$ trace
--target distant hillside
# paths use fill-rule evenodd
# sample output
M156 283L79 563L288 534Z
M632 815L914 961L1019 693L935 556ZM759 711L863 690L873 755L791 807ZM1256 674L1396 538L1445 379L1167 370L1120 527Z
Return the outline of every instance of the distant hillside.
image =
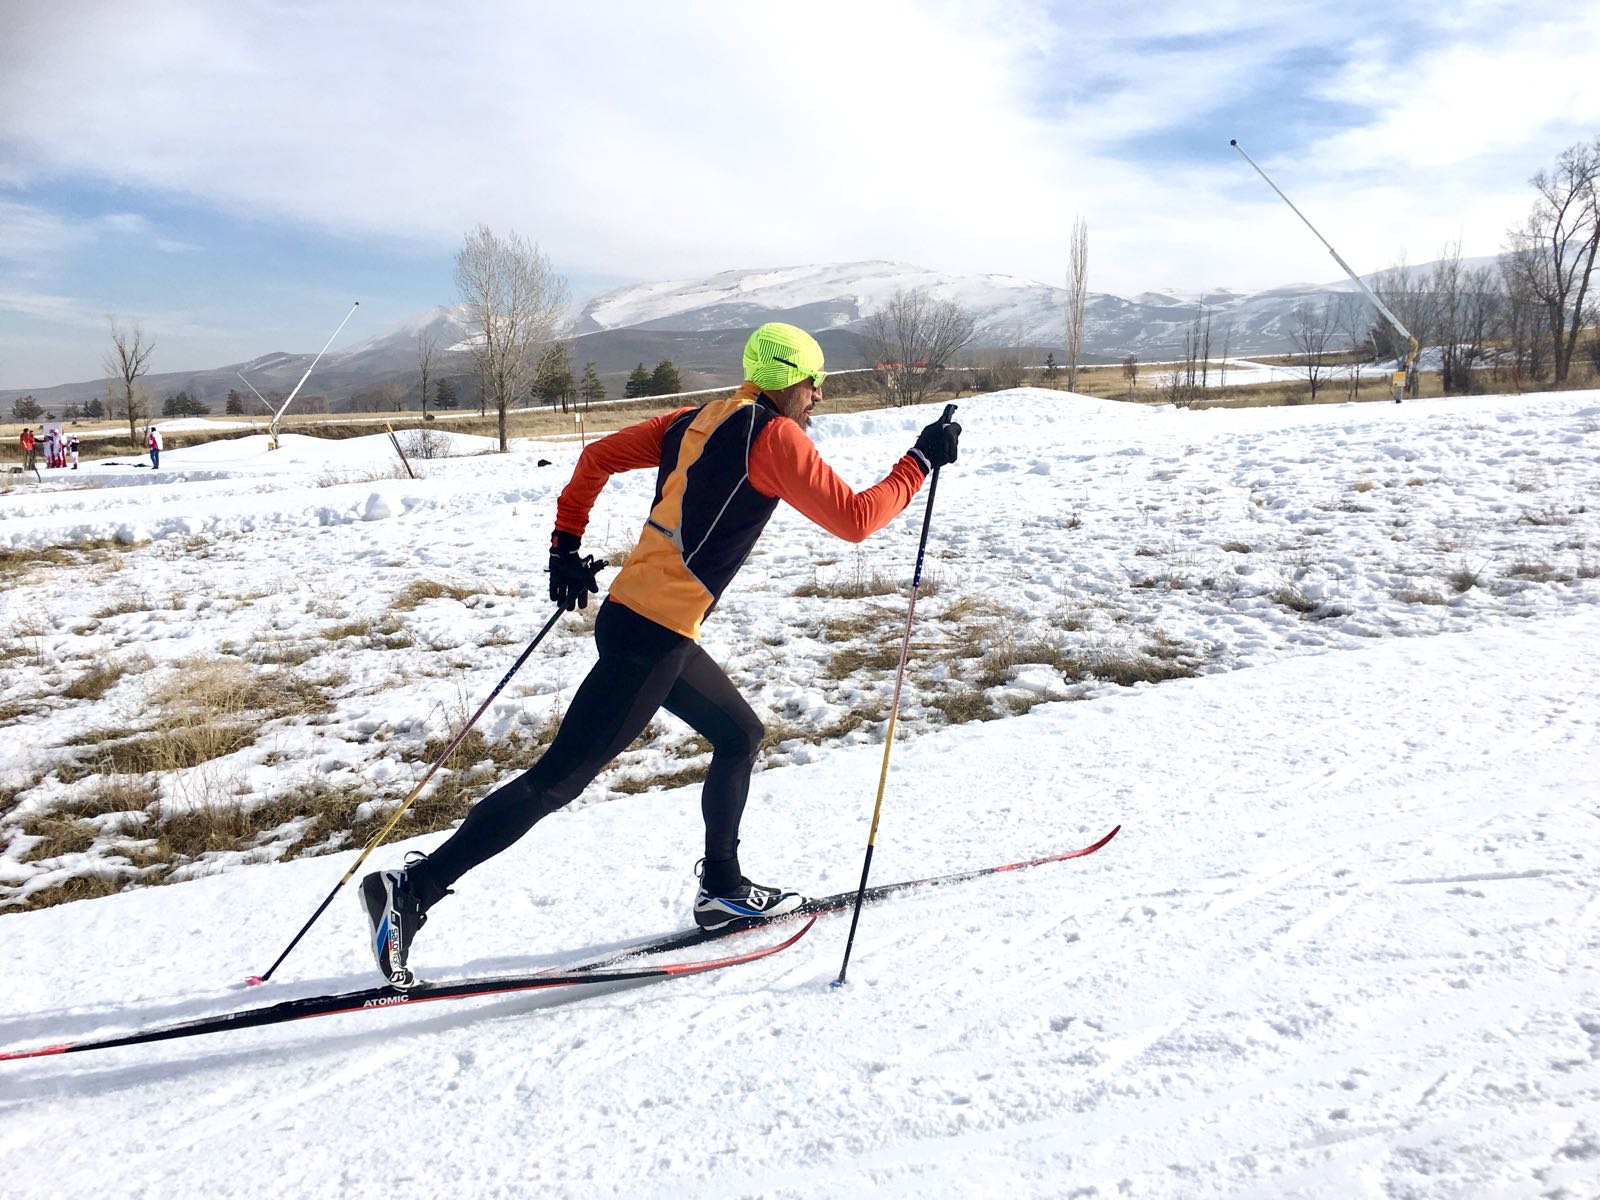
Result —
M769 320L785 320L817 333L835 370L867 364L863 335L868 322L897 291L923 288L972 312L978 329L977 347L1020 346L1042 356L1064 342L1065 289L1014 276L946 274L899 262L869 262L727 271L704 278L632 285L607 291L584 304L574 319L571 356L575 374L592 360L610 396L620 396L626 376L639 362L650 368L665 357L678 367L686 389L737 382L741 347L750 328ZM1347 279L1330 283L1289 285L1249 294L1220 289L1204 293L1148 292L1129 298L1091 291L1085 306L1085 362L1112 362L1133 354L1145 361L1177 358L1200 303L1211 316L1213 348L1242 355L1288 352L1294 311L1301 302L1356 290ZM381 392L417 406L417 339L424 332L433 337L441 351L432 375L454 377L465 402L477 393L460 307L439 305L348 348L329 350L306 385L304 394L323 397L334 411L346 409L363 393ZM273 352L246 362L197 371L152 373L141 382L155 403L182 389L200 397L220 412L229 389L246 395L249 412L262 411L238 375L270 399L287 396L315 356L310 352ZM48 411L106 395L103 379L46 388L0 390L0 407L30 391Z

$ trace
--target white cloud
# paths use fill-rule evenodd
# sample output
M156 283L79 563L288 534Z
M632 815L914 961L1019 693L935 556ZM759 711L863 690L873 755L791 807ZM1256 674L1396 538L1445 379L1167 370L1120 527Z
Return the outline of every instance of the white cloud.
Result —
M1287 147L1296 200L1336 218L1355 258L1434 243L1446 225L1470 234L1467 253L1492 253L1524 177L1570 141L1561 118L1600 123L1600 86L1582 63L1600 18L1550 3L1353 4L1153 4L819 0L800 10L719 0L680 5L621 1L580 6L488 0L459 11L425 3L186 6L151 0L56 5L26 0L26 18L0 53L0 143L15 150L9 179L88 176L183 195L242 217L280 219L351 237L401 238L442 252L478 221L531 235L568 271L636 278L680 277L740 266L892 257L948 269L1059 275L1074 214L1090 218L1098 288L1281 283L1285 274L1327 277L1325 255L1227 148L1212 122L1245 116ZM1296 134L1289 99L1338 106L1352 124L1336 136ZM1301 97L1261 96L1262 80L1304 69ZM183 234L130 228L183 249Z

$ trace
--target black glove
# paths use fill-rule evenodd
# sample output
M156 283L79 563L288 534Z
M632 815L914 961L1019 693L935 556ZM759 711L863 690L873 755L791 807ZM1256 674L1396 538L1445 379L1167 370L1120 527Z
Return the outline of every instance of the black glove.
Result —
M578 552L581 542L580 537L557 529L552 535L549 567L550 583L550 599L567 612L587 607L588 596L598 591L597 574L603 563L592 556L582 557Z
M942 418L925 427L920 433L912 451L922 462L926 473L958 460L958 443L962 428L960 424Z

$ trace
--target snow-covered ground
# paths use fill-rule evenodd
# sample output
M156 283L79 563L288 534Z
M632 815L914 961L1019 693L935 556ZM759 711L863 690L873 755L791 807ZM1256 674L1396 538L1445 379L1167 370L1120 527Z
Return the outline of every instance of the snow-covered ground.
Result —
M847 987L834 990L847 921L830 917L782 956L725 972L595 995L473 1001L0 1066L0 1143L10 1195L520 1195L1353 1197L1600 1197L1600 605L1600 396L1590 393L1196 414L1024 391L962 401L963 458L942 477L873 874L876 882L1016 860L1124 831L1099 855L887 903L864 913ZM88 870L130 872L114 821L87 851L39 860L15 822L70 800L88 781L62 768L97 729L138 723L147 696L196 663L290 641L318 651L296 667L332 697L317 721L278 720L229 757L155 780L163 808L224 794L252 804L306 774L392 802L422 769L396 754L480 701L545 617L543 545L575 448L545 444L422 464L423 480L393 479L387 438L266 450L247 440L164 454L163 470L100 468L82 480L0 493L0 548L36 550L119 538L137 548L8 579L0 625L24 651L0 658L0 704L12 706L1 785L14 794L0 881L14 898ZM909 577L922 499L858 553L783 511L707 629L707 643L785 740L756 778L741 853L753 876L827 893L856 883L881 761L881 724L846 719L887 703L905 595L838 595L871 576ZM350 852L277 863L272 844L191 864L191 881L1 918L0 1048L50 1042L374 982L353 897L343 895L267 987L245 991L354 858ZM435 979L555 962L684 924L699 838L693 786L621 797L620 774L663 775L695 750L666 719L588 798L464 880L419 938L413 961ZM584 621L568 619L483 721L493 739L544 723L590 662ZM813 429L823 453L859 486L878 478L936 408L823 419ZM588 545L619 549L636 530L652 483L644 473L614 481L597 506ZM147 660L94 701L64 695L92 662L138 654ZM1178 664L1191 676L1124 688L1097 676L1130 662ZM361 616L400 622L394 647L324 636ZM423 577L459 591L393 614L394 597ZM435 834L382 848L378 863L439 842Z

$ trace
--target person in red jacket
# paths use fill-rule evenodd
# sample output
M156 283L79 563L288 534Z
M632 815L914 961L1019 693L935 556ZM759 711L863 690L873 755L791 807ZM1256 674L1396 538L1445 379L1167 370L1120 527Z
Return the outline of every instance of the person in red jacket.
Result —
M754 331L743 352L745 383L730 397L650 418L589 444L558 500L549 565L551 599L568 611L585 606L597 587L598 561L579 554L591 507L609 477L624 470L653 469L658 474L654 503L634 551L613 581L595 620L598 661L578 688L552 744L533 767L481 800L444 844L428 855L413 855L403 868L370 872L360 888L377 966L397 987L412 986L409 949L429 910L466 872L515 843L539 820L572 801L664 709L685 721L713 747L701 794L706 841L693 917L702 929L767 919L798 909L806 898L792 890L753 883L743 873L737 852L739 825L765 727L722 670L699 645L701 625L739 569L781 500L841 539L860 542L904 510L932 471L957 459L960 425L939 420L929 425L883 479L858 494L823 461L806 432L813 409L823 400L824 357L814 338L792 325L770 323Z
M33 470L35 465L35 456L36 438L30 428L24 428L19 437L19 444L24 458L24 470Z

